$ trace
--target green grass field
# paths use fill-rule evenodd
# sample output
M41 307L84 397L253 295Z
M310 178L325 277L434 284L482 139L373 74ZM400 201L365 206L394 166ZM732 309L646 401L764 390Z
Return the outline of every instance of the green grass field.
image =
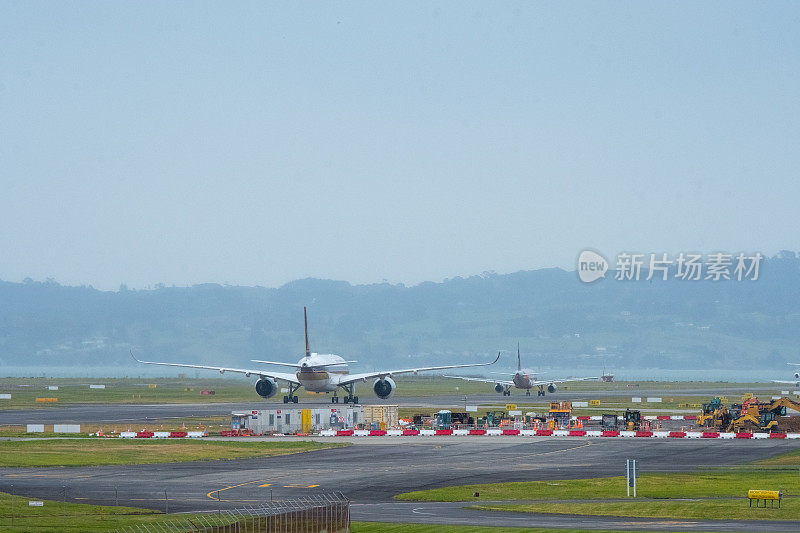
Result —
M800 449L776 457L746 465L687 473L662 473L642 474L637 481L637 499L626 498L625 477L620 477L470 485L411 492L398 495L397 499L415 501L474 501L476 509L528 512L667 518L722 519L800 520L800 472ZM750 508L746 494L749 489L780 490L785 495L780 509ZM493 501L485 505L480 501ZM480 497L472 496L477 491Z
M346 443L292 442L252 442L224 441L129 439L57 439L10 441L0 441L0 467L43 467L64 466L69 467L130 464L145 464L276 456L346 446Z
M800 494L800 478L796 467L791 469L763 468L750 467L733 470L714 470L680 474L655 473L642 475L637 481L637 496L642 498L665 499L731 497L744 497L748 489L784 490L784 494ZM579 500L625 498L626 494L625 477L616 477L550 481L511 482L507 483L469 485L410 492L398 495L396 499L412 501L471 501L494 500ZM480 494L479 498L472 497L475 492Z
M49 501L43 500L43 507L31 507L27 504L34 498L23 497L0 493L0 531L12 533L35 533L109 531L119 528L145 525L159 530L158 525L177 519L191 518L191 515L172 515L146 509L128 507L106 506ZM426 533L478 533L487 529L482 527L429 525L421 524L401 524L370 522L352 522L351 529L352 533L395 532ZM499 533L515 533L523 531L537 533L556 530L517 528L492 528L491 531ZM578 530L557 530L562 533L574 533Z
M747 498L682 501L636 501L614 502L578 502L480 505L468 506L473 509L558 514L569 514L676 519L699 519L716 520L720 519L743 520L800 520L800 503L795 500L784 500L780 509L760 508L749 508Z

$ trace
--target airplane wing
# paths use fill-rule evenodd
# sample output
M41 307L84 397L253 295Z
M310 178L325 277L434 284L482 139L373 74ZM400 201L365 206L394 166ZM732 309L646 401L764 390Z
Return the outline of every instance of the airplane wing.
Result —
M791 385L800 386L800 379L792 381L784 380L772 380L772 383L781 384L786 384Z
M298 368L303 367L300 364L280 362L260 360L250 360L250 362L254 362L264 364L274 365L287 367Z
M137 359L131 351L132 358L140 363L145 364L186 368L192 368L218 371L221 374L228 372L245 374L248 377L252 375L263 377L269 377L276 380L289 382L295 384L299 384L299 382L294 374L275 372L270 372L262 370L257 370L233 368L215 366L199 365L179 363L171 363L144 361Z
M341 375L338 384L345 385L373 378L378 378L389 377L400 374L412 373L415 374L425 371L430 371L468 367L487 366L496 363L500 357L500 351L494 361L486 363L452 365L432 367L424 367L407 369L384 371L376 371L364 373Z
M272 361L260 360L251 360L249 361L264 364L275 365L287 367L298 368L298 369L303 367L303 364L293 363L289 363ZM356 363L359 361L343 361L336 363L331 363L324 366L332 366L352 363Z
M478 378L458 376L448 376L446 375L441 377L457 379L468 381L490 383L495 384L499 384L508 386L512 386L514 385L513 381L497 379L492 379Z

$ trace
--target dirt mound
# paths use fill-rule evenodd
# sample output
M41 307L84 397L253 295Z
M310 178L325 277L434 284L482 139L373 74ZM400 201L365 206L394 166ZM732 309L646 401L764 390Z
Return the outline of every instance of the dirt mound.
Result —
M779 431L789 433L800 433L800 416L785 416L783 417L776 417L776 421L778 422L778 427Z

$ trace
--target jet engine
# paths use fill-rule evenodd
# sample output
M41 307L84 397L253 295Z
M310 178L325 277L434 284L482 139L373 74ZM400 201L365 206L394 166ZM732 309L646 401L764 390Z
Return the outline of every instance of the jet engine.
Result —
M796 379L800 379L800 373L796 373L798 372L794 373L794 378Z
M550 383L547 387L547 391L552 394L553 393L555 393L557 389L557 387L555 383Z
M497 393L501 393L504 391L504 387L499 383L497 383L494 388L494 389Z
M388 377L382 378L384 379L379 378L374 381L373 388L374 391L377 396L382 399L386 399L392 395L396 389L396 385L394 381Z
M257 381L255 385L256 391L258 395L264 398L269 398L275 395L278 389L276 382L272 379L268 377L262 377Z

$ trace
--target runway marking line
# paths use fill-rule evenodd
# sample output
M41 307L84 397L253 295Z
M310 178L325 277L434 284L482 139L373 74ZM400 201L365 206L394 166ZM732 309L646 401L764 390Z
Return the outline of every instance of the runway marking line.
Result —
M59 478L64 476L57 474L5 474L5 477L54 477ZM66 479L81 478L89 478L93 476L89 475L79 475L77 476L66 476Z
M235 502L246 502L261 501L259 500L224 499L219 497L219 493L232 489L248 485L252 485L258 483L262 483L257 487L268 487L272 485L272 483L263 483L267 480L261 479L230 486L216 490L212 490L206 494L206 497L214 501ZM290 485L284 485L283 488L303 488L307 489L319 487L320 485L316 484L308 485L292 484Z
M247 485L251 485L257 483L262 483L266 481L265 479L261 479L243 483L236 485L230 486L220 489L210 491L206 495L207 498L217 501L232 501L230 500L223 500L219 498L219 493L235 488ZM217 492L217 498L211 495Z
M547 452L543 452L530 454L525 454L530 457L549 454L565 452L570 451L589 446L591 446L594 444L591 442L586 442L586 443L575 447L556 450L552 450Z

